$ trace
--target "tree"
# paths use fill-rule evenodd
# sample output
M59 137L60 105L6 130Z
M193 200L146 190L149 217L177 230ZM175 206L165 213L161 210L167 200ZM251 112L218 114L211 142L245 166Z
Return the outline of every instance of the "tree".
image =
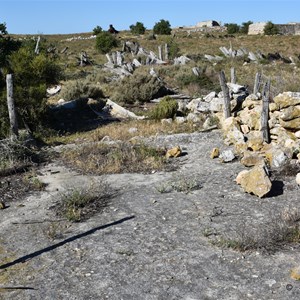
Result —
M36 132L47 124L48 118L46 100L46 87L51 84L56 84L62 75L60 67L56 63L55 59L46 53L46 51L42 51L37 56L34 52L34 48L31 44L27 44L9 55L9 72L13 73L14 83L14 97L18 113L20 119L18 123L21 125L26 124L30 129L32 131ZM5 92L0 97L0 121L1 125L0 130L0 137L4 137L6 135L9 124L6 103Z
M144 34L146 29L144 26L144 24L140 22L136 22L136 24L134 25L130 25L130 30L132 34L136 34L136 35L140 34Z
M268 22L267 23L264 28L264 34L267 35L274 35L279 34L279 30L278 26L277 26L270 21Z
M93 30L93 34L96 35L97 35L102 32L102 28L100 26L96 26Z
M159 22L155 23L154 27L153 28L153 33L156 34L166 35L170 35L172 30L169 21L162 19Z
M230 34L234 34L239 32L240 28L238 24L234 23L227 23L223 25L226 27L227 27L227 33Z
M114 35L108 32L103 31L98 34L96 38L96 49L102 53L104 54L107 53L113 48L118 46L118 42Z
M248 34L249 28L250 25L254 23L251 21L247 21L249 22L243 22L241 27L240 28L240 33L244 34Z

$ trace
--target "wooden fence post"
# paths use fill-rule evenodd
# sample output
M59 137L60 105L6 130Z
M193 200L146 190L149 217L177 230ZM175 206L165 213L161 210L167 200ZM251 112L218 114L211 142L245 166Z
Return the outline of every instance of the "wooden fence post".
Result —
M261 123L261 129L262 133L263 141L267 143L270 143L270 136L268 123L269 117L269 104L270 84L270 78L265 84L263 92L262 106Z
M261 73L256 73L254 86L253 93L254 94L256 95L259 91L261 83L261 79L262 77Z
M167 61L169 58L169 47L167 43L165 45L165 54L164 59Z
M6 75L7 93L7 101L9 116L10 122L10 126L11 138L12 140L18 137L18 127L16 111L14 102L13 93L13 81L12 74L8 74Z
M161 60L163 60L162 51L162 47L160 46L158 46L158 58Z
M235 69L233 66L231 69L231 83L236 84L236 76Z
M229 118L231 115L230 97L229 93L229 89L226 83L226 80L224 71L221 71L219 74L219 78L221 87L222 89L224 100L224 115L225 119Z

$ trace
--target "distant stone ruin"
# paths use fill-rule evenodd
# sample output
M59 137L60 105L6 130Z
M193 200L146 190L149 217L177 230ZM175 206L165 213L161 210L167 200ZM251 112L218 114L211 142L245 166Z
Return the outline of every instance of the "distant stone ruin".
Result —
M287 24L276 24L279 30L279 34L286 35L300 35L300 23L289 23ZM249 29L248 33L249 35L253 35L264 34L264 29L267 22L258 22L249 25Z
M215 20L208 20L210 21L206 21L198 22L195 27L210 27L221 26L221 24L220 26L221 22L213 21Z

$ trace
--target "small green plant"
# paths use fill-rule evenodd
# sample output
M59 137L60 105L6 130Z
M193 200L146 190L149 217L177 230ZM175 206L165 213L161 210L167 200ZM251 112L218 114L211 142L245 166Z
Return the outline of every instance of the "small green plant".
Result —
M87 219L97 213L101 212L108 204L108 202L112 195L109 185L105 182L100 182L102 183L97 183L97 188L93 185L86 187L82 187L68 188L65 192L61 193L59 201L55 208L58 215L64 217L68 220L72 222L78 222L83 221Z
M278 26L277 26L273 23L270 21L268 22L267 23L264 28L264 34L267 35L274 35L279 34L279 30Z
M97 35L102 32L102 29L99 25L97 26L93 29L93 34L96 35Z
M171 26L169 22L169 21L162 19L159 22L155 23L154 27L153 28L153 32L154 34L165 35L170 35L172 31Z
M108 32L104 31L98 34L96 38L96 48L100 53L105 54L109 52L111 50L116 47L118 47L118 41L114 35Z
M130 25L130 29L131 33L135 35L144 34L146 29L144 26L144 24L140 22L136 22L136 24L134 25Z
M177 101L168 96L165 96L149 113L150 118L157 120L160 120L166 118L174 118L174 117L176 114L178 109L178 105Z

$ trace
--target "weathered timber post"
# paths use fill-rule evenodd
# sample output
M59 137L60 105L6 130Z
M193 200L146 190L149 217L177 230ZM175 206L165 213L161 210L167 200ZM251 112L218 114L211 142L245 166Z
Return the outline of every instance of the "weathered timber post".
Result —
M231 83L236 84L236 76L235 69L233 66L231 69Z
M255 94L256 95L259 91L261 83L262 76L261 73L256 73L255 77L255 81L254 85L253 94Z
M39 54L39 49L40 35L37 40L36 46L35 49L35 54Z
M222 71L219 73L219 77L221 88L223 93L224 101L224 115L225 119L230 117L231 115L230 97L229 93L229 89L226 83L226 80L224 71Z
M270 78L265 84L263 92L262 106L261 123L261 129L262 133L263 141L267 143L270 143L270 136L268 123L269 117L269 104L270 84Z
M169 59L169 47L167 43L165 45L165 57L164 57L166 61Z
M18 137L18 127L16 111L14 102L13 93L13 81L12 74L8 74L6 75L7 93L7 101L9 116L10 122L10 126L11 138L12 140Z
M162 53L162 47L160 46L158 46L158 58L161 60L163 60Z

